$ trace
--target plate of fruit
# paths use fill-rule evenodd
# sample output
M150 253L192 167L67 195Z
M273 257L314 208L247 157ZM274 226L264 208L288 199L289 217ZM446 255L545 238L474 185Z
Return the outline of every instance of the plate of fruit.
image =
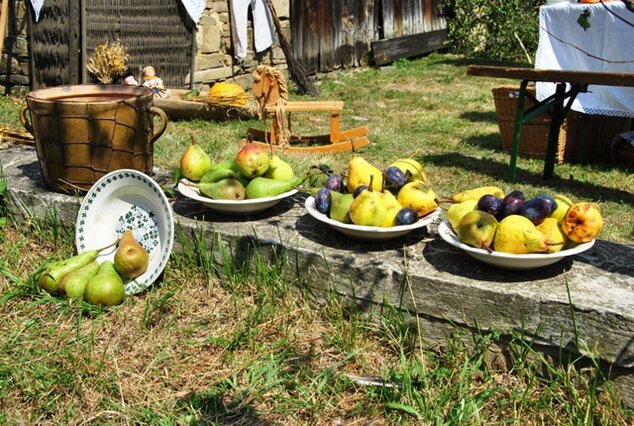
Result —
M214 164L206 152L194 141L192 136L192 142L181 157L179 170L182 177L176 187L182 195L218 212L234 214L248 214L263 211L298 192L297 188L305 179L295 176L292 166L277 155L253 143L248 143L240 149L234 159Z
M521 191L512 191L506 194L499 188L488 186L456 193L450 199L452 204L447 211L447 219L443 220L438 229L439 234L443 240L481 261L500 268L519 270L535 269L553 264L567 257L581 253L591 248L603 225L601 209L597 204L589 202L575 202L562 195L552 195L543 194L527 199Z
M172 210L164 193L158 184L144 173L130 169L121 169L107 174L98 180L91 188L84 198L77 215L75 239L78 254L84 259L95 260L101 264L101 270L110 266L111 277L118 275L123 281L126 295L139 293L151 285L159 276L165 268L173 247L174 229Z
M348 164L347 179L345 183L340 175L336 174L330 170L326 172L328 176L323 186L314 191L314 195L306 199L305 208L312 217L345 235L362 240L380 241L394 239L431 224L439 218L441 211L436 201L436 194L428 185L422 165L413 159L403 159L395 161L383 170L376 167L354 153Z

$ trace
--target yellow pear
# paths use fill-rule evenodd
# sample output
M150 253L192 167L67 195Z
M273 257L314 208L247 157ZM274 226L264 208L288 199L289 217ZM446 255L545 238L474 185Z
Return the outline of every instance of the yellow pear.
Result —
M387 207L380 192L373 190L373 175L368 183L368 189L361 192L351 203L349 211L349 215L352 222L357 225L370 226L374 226L378 227L382 225L385 219L387 212Z
M192 181L198 182L204 174L212 168L212 162L209 156L196 142L192 133L191 138L191 143L180 158L180 168L184 176L188 179Z
M548 246L545 235L526 217L519 215L510 215L499 222L496 233L493 246L495 251L515 254L544 253L548 251Z
M457 234L460 241L468 245L475 247L489 250L494 240L498 223L494 216L486 212L478 210L472 210L463 216L457 227Z
M465 200L464 202L451 204L447 212L447 217L450 224L453 230L457 232L457 227L461 220L464 215L471 211L475 210L479 200Z
M402 205L398 201L396 198L390 191L385 190L380 193L386 206L386 215L381 227L389 227L397 225L397 219L396 219L398 212L402 209Z
M416 181L420 181L428 185L428 179L422 164L415 160L410 158L403 158L395 161L387 167L397 167L405 173L407 177L409 182Z
M550 217L554 217L560 222L562 221L569 207L575 203L569 198L561 194L555 194L553 197L558 207L551 212Z
M353 193L359 186L364 185L370 186L371 177L373 177L372 189L377 192L380 191L383 186L383 176L382 171L372 165L361 157L353 153L353 157L348 164L348 171L347 188L349 193Z
M279 180L284 180L293 178L295 175L292 166L288 163L280 158L277 154L272 154L269 163L269 167L263 176L267 178Z
M548 253L553 253L561 251L565 245L568 239L564 232L558 219L553 217L548 217L541 223L537 227L542 233L545 236L548 247Z
M418 181L409 182L400 189L397 195L397 199L403 208L411 208L417 212L418 217L422 217L430 213L438 207L436 193L422 182Z
M458 203L466 200L473 199L478 200L484 195L491 194L498 198L504 198L505 194L499 187L493 186L485 186L481 187L475 188L453 194L450 199L452 203Z

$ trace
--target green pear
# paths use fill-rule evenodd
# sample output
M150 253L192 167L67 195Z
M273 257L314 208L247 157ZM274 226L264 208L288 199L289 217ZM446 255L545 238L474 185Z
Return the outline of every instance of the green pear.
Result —
M250 199L272 197L289 191L303 182L303 179L299 177L288 179L273 179L260 176L255 178L250 181L246 188L246 198Z
M84 290L87 283L98 271L100 265L97 261L93 261L80 268L70 272L64 275L58 285L58 292L64 295L69 299L81 299L83 296Z
M493 243L498 223L495 217L486 212L478 210L473 210L464 215L457 227L457 234L460 241L470 246L489 250Z
M82 267L95 260L101 250L90 250L67 259L56 261L46 265L45 269L41 272L38 278L38 285L47 292L52 295L57 295L60 281L66 274Z
M383 198L380 192L373 189L373 181L374 177L373 174L370 178L367 189L361 192L354 200L350 206L349 213L352 223L364 226L374 226L378 227L382 225L385 219L387 212L387 207Z
M266 172L263 176L269 178L279 180L292 179L295 175L291 165L285 161L281 159L278 155L274 154L271 157L268 170Z
M180 160L180 168L184 176L191 181L198 182L205 173L211 169L212 165L212 161L205 151L198 145L192 135L191 139L191 143L182 156Z
M199 183L215 183L221 180L228 178L235 178L235 173L233 170L226 168L223 169L214 169L207 172L201 177Z
M353 194L343 194L335 191L331 191L332 197L331 205L329 213L330 218L339 222L346 223L351 223L349 212L351 204L354 200Z
M237 179L231 178L226 178L214 183L200 183L196 185L201 194L213 199L222 200L241 200L245 199L245 189L241 183Z
M83 296L86 301L93 305L98 305L113 306L122 303L125 297L125 287L122 279L115 269L113 261L104 261L100 266L98 272L88 282L85 287Z
M542 232L526 217L519 215L509 215L499 222L495 238L493 247L496 251L515 254L544 253L549 249L546 238Z

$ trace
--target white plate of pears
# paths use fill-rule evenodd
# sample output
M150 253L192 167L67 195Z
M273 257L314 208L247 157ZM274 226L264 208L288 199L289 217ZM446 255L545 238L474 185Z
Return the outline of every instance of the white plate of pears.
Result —
M298 192L296 188L304 179L295 176L292 166L275 154L252 143L248 143L239 150L234 159L225 162L213 164L210 158L196 143L192 135L192 142L180 159L180 169L184 177L178 182L177 189L182 195L218 212L232 214L249 214L263 211L272 207L284 199L292 196Z
M345 235L358 239L372 241L385 241L403 236L413 231L430 225L438 219L441 213L440 208L434 210L414 223L409 225L402 225L387 227L364 226L340 222L330 218L326 215L318 211L315 206L315 198L312 195L305 200L305 207L310 215L319 221L327 224L336 230Z
M447 213L448 219L443 220L438 228L439 235L449 244L464 251L473 258L496 267L513 270L529 270L551 265L567 257L581 253L593 247L595 242L594 235L598 234L602 226L600 208L592 203L575 203L563 196L552 197L541 195L527 201L519 190L506 194L492 186L470 190L492 189L496 192L484 194L482 198L474 198L462 200L454 194L451 206ZM507 215L499 223L494 216L482 211L487 203L486 196L491 200L497 198L503 207L513 210L513 204L525 206L531 205L532 211L517 211ZM546 217L534 221L540 224L536 225L530 220L531 214ZM551 203L556 210L551 211L551 207L539 205ZM544 198L552 199L544 202Z

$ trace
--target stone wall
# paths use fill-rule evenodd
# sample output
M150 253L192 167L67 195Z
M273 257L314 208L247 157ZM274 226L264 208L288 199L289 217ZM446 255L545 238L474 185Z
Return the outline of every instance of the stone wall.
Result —
M28 39L27 32L27 19L31 19L26 10L25 0L15 0L10 3L7 26L4 36L4 41L1 60L0 58L0 94L4 94L17 95L28 92L30 83Z
M240 64L234 59L228 0L207 0L207 6L197 26L196 33L196 54L193 81L195 86L202 86L203 91L216 81L232 80L249 89L252 85L252 73L256 66L261 63L270 64L282 69L286 68L285 57L278 43L274 43L272 48L258 54L253 50L253 33L251 24L248 29L249 49L246 59ZM23 0L10 1L7 29L4 35L4 46L1 60L0 79L0 94L18 95L29 91L30 83L28 38L27 34L28 20L32 19ZM290 24L288 20L289 0L273 0L274 6L284 29L284 37L290 41Z

